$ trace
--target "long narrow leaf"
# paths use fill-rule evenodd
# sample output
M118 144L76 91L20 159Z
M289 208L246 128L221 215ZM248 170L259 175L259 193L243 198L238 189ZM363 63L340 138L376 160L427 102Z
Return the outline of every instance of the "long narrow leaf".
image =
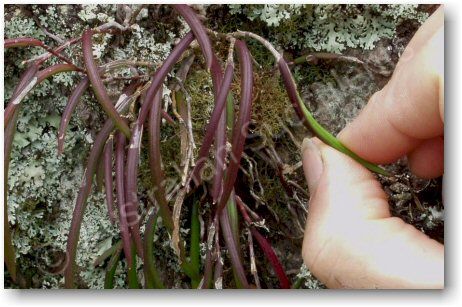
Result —
M191 214L191 231L190 252L190 256L191 266L195 271L198 277L199 276L200 266L200 233L199 210L199 200L195 199L194 198L193 202ZM192 287L196 289L200 281L196 279L197 280L193 280Z
M228 62L225 71L218 97L217 97L215 105L211 115L210 120L206 128L206 132L199 152L197 162L192 172L191 177L195 184L198 186L201 180L200 173L205 163L217 129L222 114L225 107L227 98L231 85L233 77L234 70L234 66L233 62Z
M105 251L99 256L97 257L93 263L93 266L96 267L102 265L105 260L113 255L117 249L122 249L122 241L119 240L119 241L114 244Z
M241 98L238 117L233 130L232 149L231 158L226 173L226 177L224 185L223 192L217 207L217 215L221 212L226 205L233 189L239 168L242 155L248 131L248 125L250 121L252 100L253 80L253 73L251 55L245 43L237 39L235 45L237 49L240 63L241 77Z
M160 89L155 97L149 118L149 142L150 166L155 198L159 206L160 213L163 219L163 222L167 228L171 231L173 230L173 221L166 197L164 183L165 183L164 174L162 169L162 165L160 147L160 115L162 91Z
M144 243L144 266L145 280L146 288L152 288L161 289L165 288L163 284L159 274L155 266L153 246L154 237L156 229L158 216L154 210L149 217L146 225Z
M4 48L25 47L32 46L36 46L41 47L44 45L43 42L37 39L29 37L22 37L18 38L4 39Z
M133 265L128 267L128 271L127 275L128 283L130 289L139 289L138 277L137 273L136 254L136 248L132 240L131 245L131 256L133 260Z
M194 39L193 33L189 32L175 47L159 69L157 70L152 79L151 84L147 91L145 98L140 110L136 121L134 127L140 132L153 106L159 105L156 111L161 117L162 112L160 106L161 88L168 73ZM173 229L173 222L170 210L166 201L164 189L159 185L163 183L163 177L160 162L155 159L160 158L160 152L156 145L152 145L152 138L150 133L150 159L151 171L156 171L153 175L156 199L160 207L160 213L166 226L170 233ZM131 162L130 166L131 178L133 178L133 172L138 166L138 161L132 152ZM154 113L153 120L156 122L154 130L160 130L160 117L158 122ZM137 135L133 134L129 144L138 144ZM138 210L136 201L131 209L135 212ZM130 187L130 197L133 197L133 186ZM159 156L152 156L153 152L154 151ZM151 149L155 146L157 149Z
M82 184L78 194L71 224L67 245L67 252L69 263L65 272L65 286L68 288L74 288L74 276L76 252L83 215L86 208L86 200L91 191L91 187L93 176L96 170L98 158L101 154L103 150L105 142L114 128L114 124L112 120L107 120L95 140L87 161L87 165ZM121 113L125 112L130 104L131 100L124 100L118 108Z
M187 5L183 4L173 5L173 6L178 13L183 17L190 27L194 34L201 48L204 55L206 61L207 69L211 69L213 57L213 52L211 43L206 31L205 27L203 26L201 22L192 8Z
M222 210L219 217L220 219L220 227L222 231L223 237L225 240L226 245L229 251L229 256L231 260L236 276L238 283L238 288L249 288L249 286L238 250L239 247L236 245L236 241L234 240L234 236L230 224L227 210Z
M60 53L64 48L68 46L72 43L75 43L75 39L70 41L56 49L53 49L44 44L43 42L37 39L28 37L20 37L22 38L4 39L4 49L16 47L26 47L33 46L40 47L48 51L50 56L53 55L65 62L73 68L72 70L83 71L82 69L76 66L67 58L61 55ZM49 57L45 57L46 58L34 61L39 66Z
M113 253L110 260L108 264L108 267L105 275L104 288L107 289L113 289L114 287L114 279L116 270L119 263L121 253L122 249L121 247L118 247Z
M138 254L143 258L143 245L140 230L138 210L137 184L138 168L143 125L139 126L136 122L130 135L132 135L129 146L127 151L126 172L125 190L126 190L125 195L127 204L126 208L127 220Z
M65 63L67 64L58 64L51 66L39 71L37 74L37 84L41 83L43 81L53 75L58 73L65 72L75 71L77 70L75 66L70 64Z
M27 68L27 69L22 75L18 84L15 88L8 104L4 111L4 129L8 126L12 119L19 105L22 100L30 91L37 83L37 74L39 67L33 64Z
M92 85L92 88L99 102L108 116L112 119L116 127L120 130L129 138L130 136L130 130L127 124L125 123L117 112L105 88L97 67L95 63L93 58L92 43L92 30L86 30L82 37L82 49L84 57L84 61L88 76Z
M279 52L274 48L270 42L255 33L237 30L234 35L247 37L251 37L259 42L269 50L275 58L290 100L297 115L304 125L316 136L328 145L349 156L373 172L387 176L391 175L388 171L360 157L348 148L317 122L304 103L298 92L296 83L291 73L287 63Z
M97 166L95 174L96 191L99 193L103 192L104 180L104 175L105 177L104 170L104 148L103 151L98 159Z
M270 262L279 280L282 289L288 289L291 287L290 282L278 258L270 244L264 236L259 233L255 227L250 227L251 232L253 236L257 241L267 258Z
M14 111L18 106L27 94L36 86L48 78L55 74L63 72L73 71L77 70L74 67L68 64L60 64L54 65L45 69L38 71L39 66L33 63L25 72L22 76L20 81L14 90L10 101L5 109L4 115L5 121L5 126L8 124Z
M113 139L114 138L110 137L107 142L105 146L103 154L104 176L104 180L106 199L107 208L109 217L112 224L116 223L115 222L116 218L114 211L113 183L113 178L112 174L113 166L112 160L113 156Z
M21 108L18 108L13 112L11 120L5 129L4 134L4 261L7 269L14 283L17 281L16 255L14 247L12 243L10 225L9 227L8 208L7 204L8 188L8 178L10 158L14 136L16 130L17 118Z
M79 191L71 223L71 226L67 243L67 252L69 263L65 271L65 286L68 288L74 288L74 282L75 260L81 225L85 209L86 209L86 201L91 191L93 175L95 173L97 166L98 158L101 154L103 150L105 142L114 128L113 121L107 121L96 138L88 159L82 185Z
M4 112L5 120L5 135L4 156L5 160L4 183L4 230L5 252L5 262L14 282L17 278L14 248L12 244L8 218L7 200L8 186L8 174L11 150L13 140L16 129L17 116L18 116L20 108L20 103L22 100L33 87L48 77L62 71L61 69L53 69L55 68L46 69L42 76L44 76L39 82L37 75L42 72L38 72L39 66L40 65L32 64L24 73L15 89L8 105Z
M226 156L227 130L226 123L226 108L224 108L221 114L218 125L215 135L215 169L212 186L212 196L214 205L218 200L222 191L224 169L224 165ZM214 91L215 101L217 100L223 77L223 76L218 60L214 56L214 61L212 65L212 78L214 86Z
M159 212L162 218L163 223L170 235L173 235L174 227L174 222L172 217L172 213L169 207L166 197L164 184L165 182L164 173L162 167L162 162L160 148L160 142L161 106L162 89L159 89L152 102L152 107L149 114L149 123L148 127L149 141L149 161L154 192L154 196L159 206ZM180 241L178 245L180 254L180 262L185 273L193 279L198 278L197 274L192 270L190 264L186 262L184 246L183 242Z
M125 256L127 260L128 267L133 267L133 261L131 253L131 238L126 218L125 185L125 170L124 172L125 164L125 153L126 139L122 132L116 132L115 137L116 142L115 157L115 170L116 190L116 194L119 213L119 225L123 244L123 248Z
M188 32L179 42L174 48L162 65L155 73L152 78L150 86L146 93L145 100L141 107L137 120L137 124L142 125L144 124L148 116L154 100L157 93L162 86L165 79L168 74L171 70L174 65L179 59L184 52L194 40L194 35L192 32Z
M79 83L73 91L69 99L61 118L60 125L58 131L58 154L62 154L64 147L64 141L67 127L70 121L72 114L74 111L81 98L84 93L88 88L90 83L88 77L84 77Z

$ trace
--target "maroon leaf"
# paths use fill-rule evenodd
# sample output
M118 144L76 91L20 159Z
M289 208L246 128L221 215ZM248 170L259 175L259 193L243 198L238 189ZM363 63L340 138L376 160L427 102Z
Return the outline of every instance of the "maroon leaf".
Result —
M167 75L171 70L173 66L178 60L194 39L194 36L192 32L189 32L186 36L181 39L164 62L161 67L157 70L153 76L150 87L147 91L145 98L145 102L142 104L137 120L137 125L143 125L147 118L155 96L158 91L161 87Z
M223 192L217 207L217 215L221 212L226 205L230 195L234 187L235 180L236 180L245 143L248 131L248 125L250 121L252 100L253 80L253 75L252 62L249 50L244 42L237 39L235 45L237 49L240 63L241 77L241 98L238 117L233 129L232 144L232 151L229 165L227 169Z
M133 268L133 262L131 250L131 238L128 225L126 212L125 191L125 173L124 169L125 165L125 155L126 137L120 132L116 132L115 137L116 144L115 155L115 169L116 191L117 202L119 211L119 225L123 244L123 248L125 256L129 268Z
M85 31L82 37L82 49L84 57L84 61L88 76L92 85L92 88L99 102L108 116L111 118L117 128L123 132L129 139L130 135L130 130L127 124L125 123L117 112L105 88L97 67L95 63L93 58L92 43L92 32L90 29Z
M143 245L139 228L138 202L137 193L137 184L138 166L142 135L143 125L139 126L136 122L132 129L130 144L127 150L126 173L125 195L127 204L126 208L127 220L133 239L134 239L137 252L141 258L143 255Z
M18 38L6 39L4 41L4 48L23 47L32 46L36 46L40 47L45 46L43 42L37 39L28 37L22 37Z
M76 252L83 215L86 208L86 201L91 190L92 179L97 167L98 160L102 152L107 139L115 127L113 120L108 119L103 126L101 130L98 134L95 140L87 161L87 165L82 182L82 185L79 191L74 209L67 245L67 254L69 261L69 263L65 271L65 286L68 288L73 288L74 284L74 275ZM130 102L125 100L119 108L121 113L127 109Z
M206 30L192 8L185 4L179 4L177 5L173 5L174 9L183 17L190 27L194 34L201 48L204 55L206 61L207 69L211 69L214 53L213 54L211 43Z
M228 248L229 252L229 256L231 260L237 278L242 288L249 288L249 286L238 250L239 247L237 246L230 224L227 210L222 210L220 214L220 227L222 231L223 237Z
M227 132L226 113L226 108L224 108L221 114L216 132L215 139L215 169L212 186L212 197L214 205L219 199L220 195L222 191L223 182L224 166L226 155ZM212 65L212 77L214 85L214 92L215 100L216 102L218 98L223 76L219 63L214 55L214 61Z
M13 116L16 112L21 101L27 94L37 83L37 74L39 67L33 64L27 68L27 69L22 75L18 84L13 91L12 97L11 97L9 102L4 112L4 127L6 128L12 120Z
M113 189L113 179L112 172L113 166L112 162L113 154L113 139L114 138L110 137L107 142L104 149L103 155L104 175L104 179L106 199L107 208L109 217L112 224L114 224L116 219L113 207L114 206Z
M74 209L70 230L67 243L67 247L68 265L65 271L65 284L66 288L74 288L74 276L76 252L80 231L81 224L86 206L86 202L87 198L91 192L92 180L97 167L98 159L102 152L107 139L114 128L114 125L112 121L107 121L97 136L95 140L87 161L87 165L81 186L79 191Z
M214 109L211 115L210 120L206 128L206 132L199 152L197 162L192 172L191 177L195 184L199 185L201 180L200 173L205 163L216 132L217 131L219 122L225 108L226 103L226 99L228 95L231 85L233 79L234 69L234 63L228 62L226 67L225 72L219 93L215 103ZM212 66L212 76L217 75L219 72L214 72L213 65ZM213 81L214 79L217 77L213 77Z
M155 198L159 206L161 216L165 225L169 231L173 231L173 221L171 212L169 208L165 193L165 189L164 185L165 181L161 158L160 145L160 140L161 104L162 90L159 90L155 96L149 118L149 155L154 193Z
M57 64L44 69L39 71L37 74L37 84L41 83L43 81L53 75L62 72L76 71L77 70L75 66L65 63L67 64Z
M89 81L88 77L84 77L81 81L76 87L73 91L69 99L61 118L60 125L58 131L58 154L62 154L64 147L64 141L67 127L70 121L72 115L84 92L88 89Z

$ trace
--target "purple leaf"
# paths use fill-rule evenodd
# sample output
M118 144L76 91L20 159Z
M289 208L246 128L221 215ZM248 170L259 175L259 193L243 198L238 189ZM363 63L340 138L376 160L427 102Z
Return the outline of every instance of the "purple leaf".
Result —
M84 77L76 87L73 91L69 99L61 118L60 124L58 132L58 155L62 154L64 147L64 141L67 127L70 121L72 115L84 92L88 89L89 85L89 81L88 77Z
M235 180L236 180L245 143L248 131L248 126L250 121L252 100L253 80L253 75L252 62L249 50L244 42L237 39L235 45L237 49L240 63L241 77L241 98L238 117L233 129L232 144L232 151L229 165L227 169L223 192L217 207L217 215L221 212L226 205L230 195L234 187Z
M116 127L120 130L129 138L130 136L130 130L127 124L125 123L117 112L105 88L97 67L93 58L92 43L92 32L90 29L85 31L82 37L82 49L84 57L84 61L87 72L89 78L94 92L99 102L108 116L109 116L114 123Z
M122 240L125 257L130 268L133 266L133 261L131 251L131 238L128 225L126 218L125 186L124 182L125 180L125 174L124 170L125 164L125 155L126 137L120 132L116 132L115 137L116 144L115 155L115 169L116 191L117 202L119 211L119 224Z
M197 16L197 15L192 8L185 4L179 4L177 5L173 5L174 9L183 17L190 27L200 46L204 55L206 61L207 69L209 70L211 69L214 53L213 54L211 43L206 30Z
M104 149L103 155L104 175L104 179L106 199L107 208L109 217L112 224L114 224L116 219L113 207L114 207L113 188L113 178L112 173L113 165L112 161L113 155L113 139L114 138L110 137L107 142Z

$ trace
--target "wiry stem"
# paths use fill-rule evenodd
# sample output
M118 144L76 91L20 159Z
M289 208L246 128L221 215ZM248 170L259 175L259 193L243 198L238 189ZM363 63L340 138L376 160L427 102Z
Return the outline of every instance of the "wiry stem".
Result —
M266 238L261 235L252 223L251 219L247 213L242 201L239 196L235 196L236 202L245 220L249 226L251 232L253 236L257 241L267 258L271 264L280 282L281 288L286 289L290 289L290 282L284 271L284 270L280 262L271 245Z

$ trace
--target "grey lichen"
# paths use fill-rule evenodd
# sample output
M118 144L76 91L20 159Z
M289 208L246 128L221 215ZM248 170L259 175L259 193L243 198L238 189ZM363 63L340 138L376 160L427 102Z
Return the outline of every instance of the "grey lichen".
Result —
M273 41L283 47L301 49L307 48L318 51L340 52L348 48L359 48L367 50L373 49L376 43L383 38L391 38L395 36L397 27L404 21L414 20L420 24L428 17L427 13L418 10L418 5L353 5L345 4L319 5L305 4L301 5L287 4L243 5L234 4L229 5L231 14L243 14L250 20L259 20L265 23L269 28Z
M84 95L66 135L65 153L57 157L57 130L62 112L72 89L80 79L76 73L63 73L46 80L34 89L23 102L24 106L20 115L12 152L9 176L8 205L10 224L13 230L13 240L21 271L25 272L31 282L31 287L56 288L62 286L63 277L47 271L47 266L37 269L37 263L50 264L50 253L65 251L75 200L81 181L87 154L97 130L88 124L100 125L101 109L91 95ZM64 40L79 36L85 28L115 20L116 5L55 5L45 6L31 5L26 8L17 6L6 6L5 33L6 38L29 36L43 40L52 47L60 43L47 36L43 29ZM93 262L101 250L101 242L114 243L119 235L115 227L110 224L103 194L95 192L89 199L80 235L77 257L78 271L82 287L103 288L105 268L93 268ZM104 61L123 59L150 61L157 66L170 52L173 40L182 33L170 33L166 43L158 43L152 31L136 24L129 37L128 43L113 49L114 35L95 36L94 54L96 58L104 57ZM21 62L42 54L41 48L12 49L5 52L5 81L4 102L8 101L24 67ZM115 283L116 287L125 287L124 267L118 266ZM77 46L66 49L68 57L76 57L81 49ZM49 65L57 63L57 60L47 60ZM31 12L37 19L30 17Z

